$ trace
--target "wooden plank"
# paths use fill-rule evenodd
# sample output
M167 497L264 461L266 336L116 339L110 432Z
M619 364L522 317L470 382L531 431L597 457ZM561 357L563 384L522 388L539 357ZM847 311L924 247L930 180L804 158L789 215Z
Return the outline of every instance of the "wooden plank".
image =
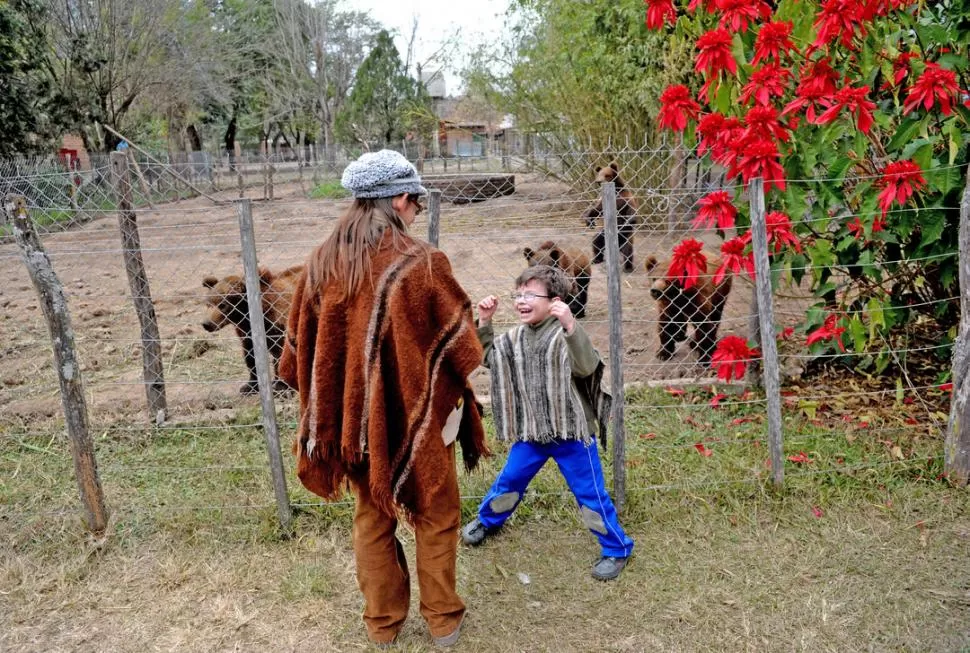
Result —
M613 393L612 415L613 443L613 483L614 501L617 511L621 512L625 503L625 406L623 367L622 311L621 288L621 268L618 235L618 220L616 205L616 191L614 182L609 182L602 185L602 197L606 246L606 257L609 327L611 388Z
M953 387L949 419L944 445L944 471L951 483L965 487L970 481L970 384L966 381L970 368L970 174L969 172L960 208L959 237L959 277L961 316L959 332L953 358L952 373Z

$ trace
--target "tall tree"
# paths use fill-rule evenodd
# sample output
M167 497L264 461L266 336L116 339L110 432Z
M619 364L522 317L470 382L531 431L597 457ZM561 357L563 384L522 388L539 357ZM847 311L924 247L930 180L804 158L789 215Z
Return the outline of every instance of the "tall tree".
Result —
M46 150L54 138L60 134L64 117L57 92L44 68L44 59L48 46L46 36L34 26L43 25L46 18L43 8L36 0L8 0L0 3L0 156L8 157L14 154Z
M422 85L409 76L390 35L384 30L377 35L374 46L357 71L346 109L337 117L336 126L338 135L349 142L354 142L367 149L399 143L406 137L409 131L418 127L419 119L430 114L428 95Z

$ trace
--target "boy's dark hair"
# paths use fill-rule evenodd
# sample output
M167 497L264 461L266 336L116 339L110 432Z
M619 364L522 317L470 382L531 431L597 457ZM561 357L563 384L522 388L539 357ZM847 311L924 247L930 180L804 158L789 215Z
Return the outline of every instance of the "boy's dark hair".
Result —
M562 270L558 268L546 265L537 265L526 268L518 277L515 282L516 287L522 286L533 280L540 282L546 288L546 293L551 297L558 297L564 300L569 294L572 284Z

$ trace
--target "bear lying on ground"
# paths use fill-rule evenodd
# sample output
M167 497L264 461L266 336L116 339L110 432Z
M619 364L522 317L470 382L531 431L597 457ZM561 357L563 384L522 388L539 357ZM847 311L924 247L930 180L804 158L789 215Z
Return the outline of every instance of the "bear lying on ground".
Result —
M561 269L572 282L574 286L569 297L563 298L576 318L584 318L591 275L591 265L587 256L577 249L568 247L561 247L553 241L546 241L535 250L529 247L523 248L523 254L530 266L541 265L547 265Z
M203 286L208 289L205 300L208 310L208 316L201 324L206 331L215 332L229 325L233 326L242 343L244 360L249 372L249 379L239 390L241 395L258 393L258 385L245 280L243 276L230 275L220 279L209 275L203 279ZM296 284L305 267L300 264L276 274L263 267L259 268L261 295L267 344L273 363L273 370L275 375L284 345L288 314ZM273 390L282 391L287 389L286 384L276 377Z
M702 363L709 362L717 342L717 335L725 303L732 286L733 276L729 273L715 286L713 279L714 273L722 263L717 257L707 255L707 275L698 277L696 285L686 290L680 282L667 277L669 261L659 262L652 254L645 262L651 296L657 301L659 317L659 333L660 347L656 354L659 359L666 360L673 356L677 343L686 340L688 322L694 326L690 345Z
M618 164L614 161L606 167L597 167L595 181L600 184L613 182L616 188L616 200L619 248L624 272L632 272L634 268L633 257L633 236L638 220L638 203L620 175L618 169ZM595 234L592 246L594 264L603 262L605 253L605 227ZM598 202L584 212L583 217L588 228L594 228L598 217L603 216L603 202L601 197Z

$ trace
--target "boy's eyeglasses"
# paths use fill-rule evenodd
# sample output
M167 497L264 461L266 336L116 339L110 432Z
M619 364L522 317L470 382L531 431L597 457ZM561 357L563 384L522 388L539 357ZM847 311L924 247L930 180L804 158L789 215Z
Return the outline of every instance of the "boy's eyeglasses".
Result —
M550 296L546 295L537 294L532 292L513 292L510 296L513 301L517 301L522 300L529 303L533 302L536 298L550 298Z
M420 202L420 196L413 194L408 194L407 198L408 202L414 205L416 209L415 211L415 215L418 215L424 210L424 206Z

